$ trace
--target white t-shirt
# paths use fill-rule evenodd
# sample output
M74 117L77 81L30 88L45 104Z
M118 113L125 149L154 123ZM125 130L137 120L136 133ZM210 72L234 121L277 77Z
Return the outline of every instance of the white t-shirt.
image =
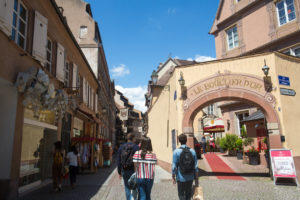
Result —
M68 152L67 155L67 159L69 160L69 164L70 166L74 166L77 167L78 165L77 159L77 155L76 155L72 152Z

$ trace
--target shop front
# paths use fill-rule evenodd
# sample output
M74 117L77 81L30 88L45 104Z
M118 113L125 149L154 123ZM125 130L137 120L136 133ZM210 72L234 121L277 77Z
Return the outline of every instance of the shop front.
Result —
M34 116L34 112L30 108L26 108L24 112L24 120L22 138L21 161L20 165L19 186L19 192L26 190L32 186L38 185L43 181L49 178L51 178L52 174L51 166L53 161L52 158L53 145L57 140L57 127L54 122L55 116L53 112L49 111L44 111L40 113L39 117Z

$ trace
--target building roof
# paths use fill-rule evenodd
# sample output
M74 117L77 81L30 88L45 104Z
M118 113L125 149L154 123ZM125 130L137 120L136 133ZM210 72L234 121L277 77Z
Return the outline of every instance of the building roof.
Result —
M174 60L177 65L177 66L181 66L186 65L198 63L196 61L192 60L191 61L189 60L175 59Z
M243 122L251 121L258 120L266 118L265 117L262 111L260 110L259 110L255 112L249 116L244 119Z

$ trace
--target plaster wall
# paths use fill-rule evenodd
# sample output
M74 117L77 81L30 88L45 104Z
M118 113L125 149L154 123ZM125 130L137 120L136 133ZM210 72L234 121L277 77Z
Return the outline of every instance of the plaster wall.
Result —
M218 20L218 21L222 21L226 19L227 18L232 15L231 7L232 5L232 1L236 1L234 0L224 0L222 9L221 10L220 16Z
M178 99L174 100L174 93L176 89L175 83L176 79L173 75L168 83L170 89L164 88L160 89L161 93L155 95L159 95L152 107L148 112L148 125L149 123L148 136L152 139L153 150L156 154L158 159L166 162L171 163L172 161L172 134L171 132L173 129L178 132L178 136L182 131L178 128L178 123L177 114L178 108L175 102L178 102L179 96L178 94L176 98Z
M170 59L160 71L158 71L158 79L162 77L167 71L173 67L174 67L177 65L171 60Z
M267 43L270 41L269 32L269 28L270 24L269 17L267 10L265 6L263 6L246 16L242 19L242 26L240 32L241 30L243 34L243 38L245 45L245 50L248 51L260 46L263 44Z
M0 180L10 179L11 166L12 162L13 147L15 128L15 124L17 104L18 95L15 87L10 83L0 78L0 108L1 112L0 117L0 125L1 129L0 134L0 155L1 159L0 172Z
M280 107L280 112L283 118L282 122L283 122L285 128L283 133L286 138L285 147L293 150L293 156L300 156L300 145L299 147L300 139L299 135L300 129L298 121L300 117L300 95L299 97L300 89L300 83L299 79L300 69L300 59L291 60L283 56L284 57L276 57L276 67L277 75L286 76L290 78L291 85L289 86L278 85L277 91L280 88L294 89L296 92L296 96L290 96L280 95L281 106ZM277 76L273 82L278 82Z
M98 78L98 48L81 48L91 67L95 76Z

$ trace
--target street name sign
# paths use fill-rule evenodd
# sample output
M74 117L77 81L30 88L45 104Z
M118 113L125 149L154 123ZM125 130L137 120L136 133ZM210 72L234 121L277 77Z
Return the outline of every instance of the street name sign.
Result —
M280 88L280 94L283 95L291 96L295 96L296 94L295 90L291 89L284 88Z
M279 75L278 78L280 86L281 85L290 86L290 82L289 77L287 77Z
M275 186L276 185L277 179L280 178L294 179L296 184L298 185L295 167L294 161L292 155L292 151L287 149L271 149L270 152L270 158L272 169L274 181Z

